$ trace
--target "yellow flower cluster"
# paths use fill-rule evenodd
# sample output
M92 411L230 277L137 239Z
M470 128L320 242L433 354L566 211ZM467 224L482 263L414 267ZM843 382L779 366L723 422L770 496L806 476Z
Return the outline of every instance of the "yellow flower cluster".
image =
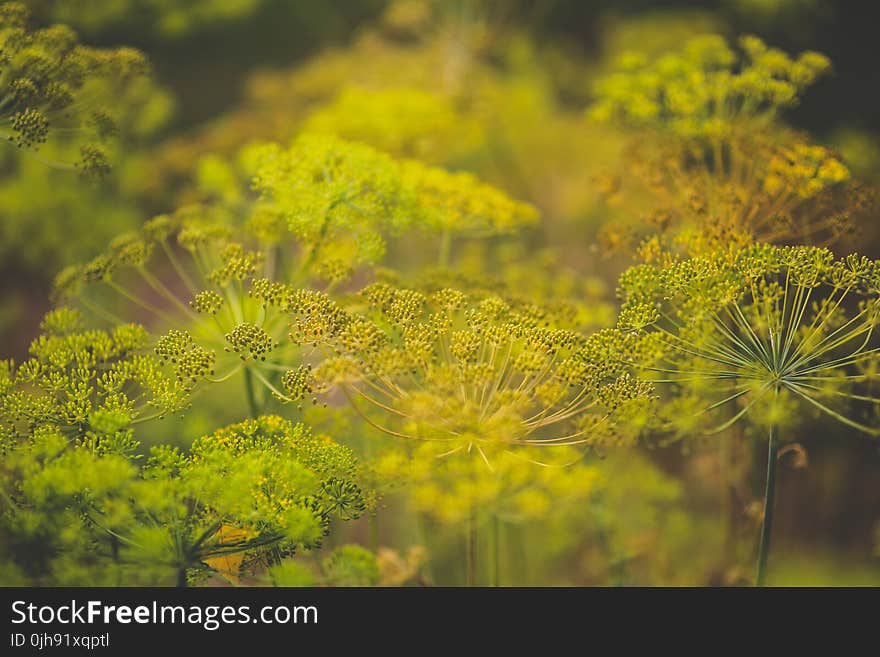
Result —
M650 61L639 53L630 53L620 57L619 70L596 84L597 101L590 110L590 117L600 121L619 120L639 126L658 127L684 138L726 139L750 126L766 124L783 109L796 103L801 92L830 68L829 59L811 50L793 58L780 50L768 47L755 36L743 37L739 44L744 54L740 56L721 36L707 35L689 40L680 52L667 54Z

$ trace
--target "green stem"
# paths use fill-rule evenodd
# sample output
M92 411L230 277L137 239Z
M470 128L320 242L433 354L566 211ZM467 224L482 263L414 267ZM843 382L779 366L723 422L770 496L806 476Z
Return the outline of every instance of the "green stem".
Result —
M187 570L184 566L178 569L177 576L177 580L176 587L181 588L187 588Z
M723 565L726 569L731 566L735 557L735 515L733 509L733 450L734 442L740 440L739 427L736 425L720 436L720 463L722 488L721 493L721 503L722 525L724 534L723 543Z
M775 427L771 426L768 447L767 472L764 499L764 509L757 565L756 587L764 587L766 576L766 567L770 544L775 497L775 487L778 445Z
M468 518L466 540L466 560L467 586L472 587L476 586L476 567L477 535L475 514L472 510Z
M508 525L505 532L511 553L511 563L517 564L512 578L510 570L506 579L509 583L508 586L531 586L533 583L528 573L534 572L530 569L530 554L526 543L527 535L521 526L513 525Z
M418 529L419 541L423 546L427 552L426 568L427 574L427 580L432 584L436 581L435 564L435 554L439 553L440 547L439 540L437 540L438 532L432 530L429 518L424 514L418 514L416 524Z
M253 377L251 370L247 367L244 368L244 378L247 400L250 413L252 418L257 418L259 415L259 408L256 399Z
M445 229L441 235L441 238L438 255L438 266L442 268L447 268L449 264L451 252L452 240L452 235L450 229Z
M489 556L490 562L489 566L490 578L490 586L495 587L500 586L500 520L496 514L492 514L490 526L490 545Z

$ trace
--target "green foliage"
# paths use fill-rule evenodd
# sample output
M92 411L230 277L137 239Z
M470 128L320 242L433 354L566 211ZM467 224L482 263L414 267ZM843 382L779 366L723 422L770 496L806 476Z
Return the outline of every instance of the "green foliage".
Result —
M85 377L125 385L118 375L122 345L140 345L143 337L125 328L111 344L103 333L71 333L63 344L51 336L34 344L43 361L52 361L55 370L32 376L37 366L28 361L17 370L4 365L0 396L3 425L2 512L3 537L0 549L4 581L46 585L94 583L94 569L101 569L104 584L187 583L185 578L216 571L226 578L237 579L243 569L261 569L300 548L317 548L330 529L331 519L356 519L367 507L359 481L359 467L352 451L277 416L265 416L221 429L195 441L187 454L165 446L153 447L147 460L141 463L132 429L139 419L121 392L110 400L91 390L95 409L86 415L71 399L76 391L81 406L90 403ZM74 332L81 319L68 311L56 311L44 322L48 330ZM97 351L93 365L106 373L87 377L84 352ZM78 377L66 385L56 369L69 364ZM30 388L50 385L54 394L36 394Z
M362 547L355 545L346 545L335 550L324 560L323 567L329 584L333 586L370 586L379 583L380 571L374 555Z

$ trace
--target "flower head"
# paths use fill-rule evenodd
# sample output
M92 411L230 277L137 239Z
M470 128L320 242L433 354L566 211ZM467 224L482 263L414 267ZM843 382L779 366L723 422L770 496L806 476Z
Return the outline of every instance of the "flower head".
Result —
M729 412L716 431L744 418L758 416L775 425L798 416L790 410L793 404L870 434L880 433L871 417L880 401L869 392L877 373L878 349L876 331L880 314L880 283L878 262L854 255L838 260L829 250L815 247L785 247L755 245L662 265L638 265L620 278L624 301L620 328L650 341L654 357L636 365L679 392L678 404L691 403L691 412L670 409L670 413L688 422L701 416Z
M605 357L604 350L614 347L610 341L546 325L525 307L513 306L497 296L472 301L460 291L445 289L430 295L377 283L361 291L362 308L349 310L347 322L310 343L325 356L311 372L319 388L340 388L369 424L390 434L411 439L445 443L447 455L463 451L486 456L497 447L582 445L595 439L603 432L614 433L617 419L625 423L628 413L651 396L650 386L629 379L624 369Z

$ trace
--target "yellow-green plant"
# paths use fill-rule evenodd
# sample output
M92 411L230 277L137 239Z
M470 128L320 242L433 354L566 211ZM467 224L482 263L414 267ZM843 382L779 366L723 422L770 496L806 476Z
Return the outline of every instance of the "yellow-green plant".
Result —
M364 494L358 483L357 463L352 452L322 435L314 435L302 424L295 425L277 416L263 416L218 430L194 441L187 454L161 447L153 448L143 472L144 483L135 483L131 516L107 519L115 524L105 525L100 516L93 521L124 543L121 558L127 558L133 563L165 565L178 573L178 585L184 585L193 568L222 570L223 575L235 581L246 572L255 572L276 563L299 548L319 548L322 537L329 532L331 518L347 520L359 517L367 507Z
M206 370L191 369L186 379L180 378L153 353L151 337L143 327L136 324L120 324L108 331L87 328L81 314L65 307L48 313L42 322L43 333L30 345L30 357L18 364L5 360L3 394L0 409L3 413L2 442L12 443L27 436L35 427L52 426L73 441L87 441L100 451L126 452L130 449L131 429L137 424L184 410L188 405L193 385Z
M680 52L666 54L651 61L637 53L624 54L620 60L621 72L610 75L596 85L597 100L589 114L597 120L621 119L633 124L659 129L687 139L704 140L709 143L727 139L746 130L767 127L777 118L782 110L797 103L800 93L830 68L829 59L811 50L793 58L780 50L767 47L758 37L748 36L739 40L745 56L738 55L721 36L709 35L691 39Z
M54 135L75 130L81 134L78 160L73 164L53 162L57 166L77 167L86 175L103 176L110 166L102 142L117 132L117 120L114 114L114 90L122 89L131 79L145 75L150 70L143 54L131 48L97 49L79 44L75 33L63 24L35 30L28 25L28 9L21 3L6 3L0 7L0 47L2 71L0 78L0 117L3 136L17 147L36 151Z
M197 379L219 383L238 374L243 374L251 415L258 416L260 407L254 386L254 378L265 380L284 368L283 361L289 357L290 342L284 339L286 318L263 305L262 295L271 293L273 283L265 275L274 274L276 263L266 260L262 251L246 247L232 238L232 231L223 224L200 218L206 214L195 209L196 219L182 212L172 216L159 216L146 223L142 231L124 234L112 242L106 252L84 265L66 268L56 279L55 296L79 305L97 319L117 324L123 321L120 317L142 316L161 337L153 343L154 354L173 368L179 381L192 382Z
M373 426L400 438L443 441L448 453L473 452L491 468L491 455L520 446L584 444L606 427L611 431L611 419L640 407L650 398L650 387L630 377L606 353L612 346L603 334L587 337L571 330L555 328L539 305L512 306L497 296L472 301L462 292L447 288L430 295L377 283L361 291L363 310L349 314L345 322L335 323L336 314L326 314L330 322L308 307L294 323L293 339L303 346L313 346L325 360L299 380L317 386L338 387ZM365 406L384 418L377 423L361 408Z
M119 325L109 331L88 329L79 313L61 308L44 317L41 336L31 344L30 357L18 364L5 360L0 367L0 491L0 522L3 526L0 550L4 582L47 584L93 583L96 570L103 573L100 582L113 583L117 573L112 563L102 570L105 554L94 545L97 538L83 518L83 514L98 507L130 483L136 472L134 457L139 444L133 432L143 423L187 408L191 387L177 380L173 372L151 353L149 334L137 324ZM113 552L114 540L105 534L103 545Z
M880 435L876 420L880 401L871 389L878 377L880 352L875 331L880 320L880 269L877 262L854 254L839 260L826 248L755 245L689 259L633 267L621 277L620 288L624 301L619 320L619 329L640 333L646 342L640 354L654 357L634 364L643 371L654 373L656 382L669 385L678 395L667 407L671 427L681 433L716 433L747 417L768 432L768 463L757 580L759 586L764 581L773 513L776 465L780 430L792 431L797 417L824 416L872 436ZM709 418L724 413L728 415L713 422Z
M32 343L30 358L18 365L5 360L0 367L0 518L0 569L4 582L28 584L95 584L95 571L101 572L98 582L107 584L176 582L186 586L187 577L214 571L237 578L242 568L265 567L299 547L318 548L332 518L351 519L361 515L367 504L353 452L329 439L273 415L221 429L195 441L187 453L167 446L154 446L146 463L140 463L140 437L147 421L187 410L200 364L189 367L184 381L153 351L151 337L138 325L119 325L112 332L84 329L82 317L64 308L45 316L42 335ZM231 558L238 569L227 573Z
M526 511L540 493L519 487L530 466L540 468L578 462L576 447L606 437L619 439L637 429L652 394L649 386L629 377L606 352L614 346L604 335L588 337L571 330L553 328L553 317L534 304L511 305L495 295L474 299L459 291L446 288L429 295L376 283L361 292L361 309L354 308L344 317L326 300L300 310L291 337L304 347L312 347L321 361L313 368L306 364L285 379L284 398L296 400L339 388L360 417L375 430L415 444L413 472L404 472L426 499L439 495L444 502L432 510L447 520L456 514L468 517L468 580L474 582L477 516L497 517L515 507ZM548 478L548 486L567 480L561 472ZM555 447L554 454L544 457L539 448ZM448 459L444 465L429 465L435 459Z
M862 215L861 188L848 184L850 172L835 153L795 133L780 123L781 113L796 104L805 88L830 69L830 61L817 52L805 52L794 58L752 36L740 39L741 55L720 36L709 35L688 41L680 52L669 53L652 60L633 52L621 58L620 70L599 81L595 87L596 98L588 114L600 122L617 122L639 131L642 144L634 150L623 172L603 182L604 193L642 224L609 222L604 233L610 244L622 244L667 231L684 251L710 250L733 240L830 242L853 230ZM640 206L639 197L648 191L649 207Z
M56 279L56 297L74 300L104 319L118 324L122 318L147 313L151 328L168 332L157 345L157 354L174 364L182 381L193 371L219 382L242 372L252 416L261 408L254 387L255 378L278 397L282 374L299 363L296 346L286 339L289 314L309 312L315 303L332 303L306 288L325 280L329 290L352 276L355 265L375 263L385 252L385 238L411 226L441 233L440 256L448 256L452 235L512 231L519 223L534 221L534 210L465 174L453 174L410 162L398 162L368 147L323 136L302 136L289 152L273 146L260 149L255 182L262 195L250 206L219 202L213 205L185 208L174 215L162 215L146 223L141 231L124 234L112 242L106 252L84 265L66 268ZM345 321L345 313L340 311L333 321Z
M465 172L451 172L413 160L398 160L369 146L325 134L304 133L287 150L277 145L251 146L240 155L241 173L217 158L203 163L201 179L205 191L215 191L237 207L258 234L266 240L283 241L290 235L305 253L300 269L306 272L379 262L385 254L387 239L408 230L439 236L438 258L442 264L447 263L454 238L481 238L514 233L537 224L538 214L533 206L512 199L498 189ZM250 182L259 195L255 203L250 203L238 180Z

